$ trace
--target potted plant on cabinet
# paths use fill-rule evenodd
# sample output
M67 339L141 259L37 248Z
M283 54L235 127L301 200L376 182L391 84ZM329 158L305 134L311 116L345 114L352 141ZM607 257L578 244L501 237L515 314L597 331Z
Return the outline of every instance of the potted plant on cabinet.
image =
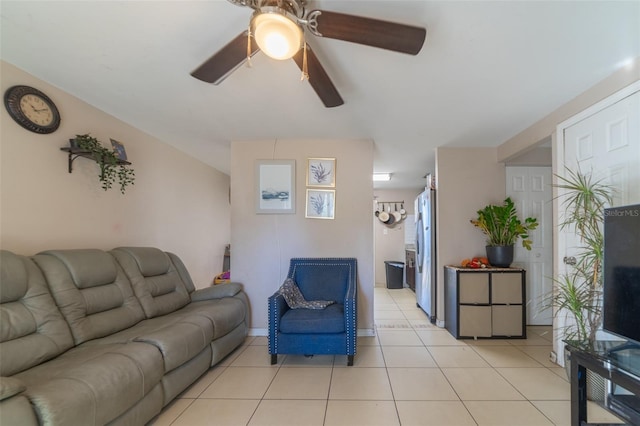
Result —
M100 167L99 179L102 183L102 187L105 191L111 189L117 178L120 188L121 193L124 194L127 186L134 184L135 178L134 170L127 166L131 163L121 161L118 157L117 152L106 148L95 138L86 133L82 135L76 135L75 139L71 140L77 149L88 152Z
M472 224L480 229L487 237L486 253L490 264L497 267L509 267L513 260L513 253L514 245L517 239L521 237L523 247L530 251L532 242L529 238L529 231L536 229L538 224L536 218L526 218L524 222L520 220L517 214L514 202L508 196L502 205L488 205L482 209L477 211L477 218L471 221Z

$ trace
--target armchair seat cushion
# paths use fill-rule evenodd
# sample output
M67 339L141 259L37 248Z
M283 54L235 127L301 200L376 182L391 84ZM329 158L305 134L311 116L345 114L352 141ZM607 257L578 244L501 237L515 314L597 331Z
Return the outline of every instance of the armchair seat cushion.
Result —
M298 334L314 334L345 333L345 326L344 305L336 303L330 305L324 309L320 310L316 309L291 309L286 312L280 320L280 331L283 333Z

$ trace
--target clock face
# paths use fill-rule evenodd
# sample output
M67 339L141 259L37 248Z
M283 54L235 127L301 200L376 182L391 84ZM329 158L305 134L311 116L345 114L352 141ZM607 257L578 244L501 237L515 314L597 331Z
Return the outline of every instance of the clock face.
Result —
M36 133L45 134L54 132L60 126L60 115L55 105L51 99L39 90L28 86L14 86L6 91L4 99L7 110L12 118L19 124L26 129Z
M34 94L27 94L22 97L19 102L20 103L20 107L24 115L32 122L42 126L49 126L53 123L54 116L50 106L39 96Z

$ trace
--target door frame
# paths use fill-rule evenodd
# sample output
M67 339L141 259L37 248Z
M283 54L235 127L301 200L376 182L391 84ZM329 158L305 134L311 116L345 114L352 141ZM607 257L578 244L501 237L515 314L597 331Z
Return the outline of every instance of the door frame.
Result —
M640 91L640 79L617 91L598 102L567 119L557 125L555 133L552 138L552 161L553 203L553 224L559 224L559 218L560 206L562 201L558 199L560 193L557 187L558 181L557 175L565 176L564 161L564 135L566 129L583 120ZM561 248L561 239L565 240L557 225L553 227L553 278L557 277L566 272L564 267L563 258L565 253ZM564 347L558 332L557 308L553 306L553 347L554 355L557 355L556 362L564 367Z

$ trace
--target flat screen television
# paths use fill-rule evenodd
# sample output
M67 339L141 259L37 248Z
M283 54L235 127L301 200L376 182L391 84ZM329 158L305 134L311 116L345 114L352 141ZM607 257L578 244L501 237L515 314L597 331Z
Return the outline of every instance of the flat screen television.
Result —
M604 218L603 318L603 330L640 344L640 204L605 209Z

